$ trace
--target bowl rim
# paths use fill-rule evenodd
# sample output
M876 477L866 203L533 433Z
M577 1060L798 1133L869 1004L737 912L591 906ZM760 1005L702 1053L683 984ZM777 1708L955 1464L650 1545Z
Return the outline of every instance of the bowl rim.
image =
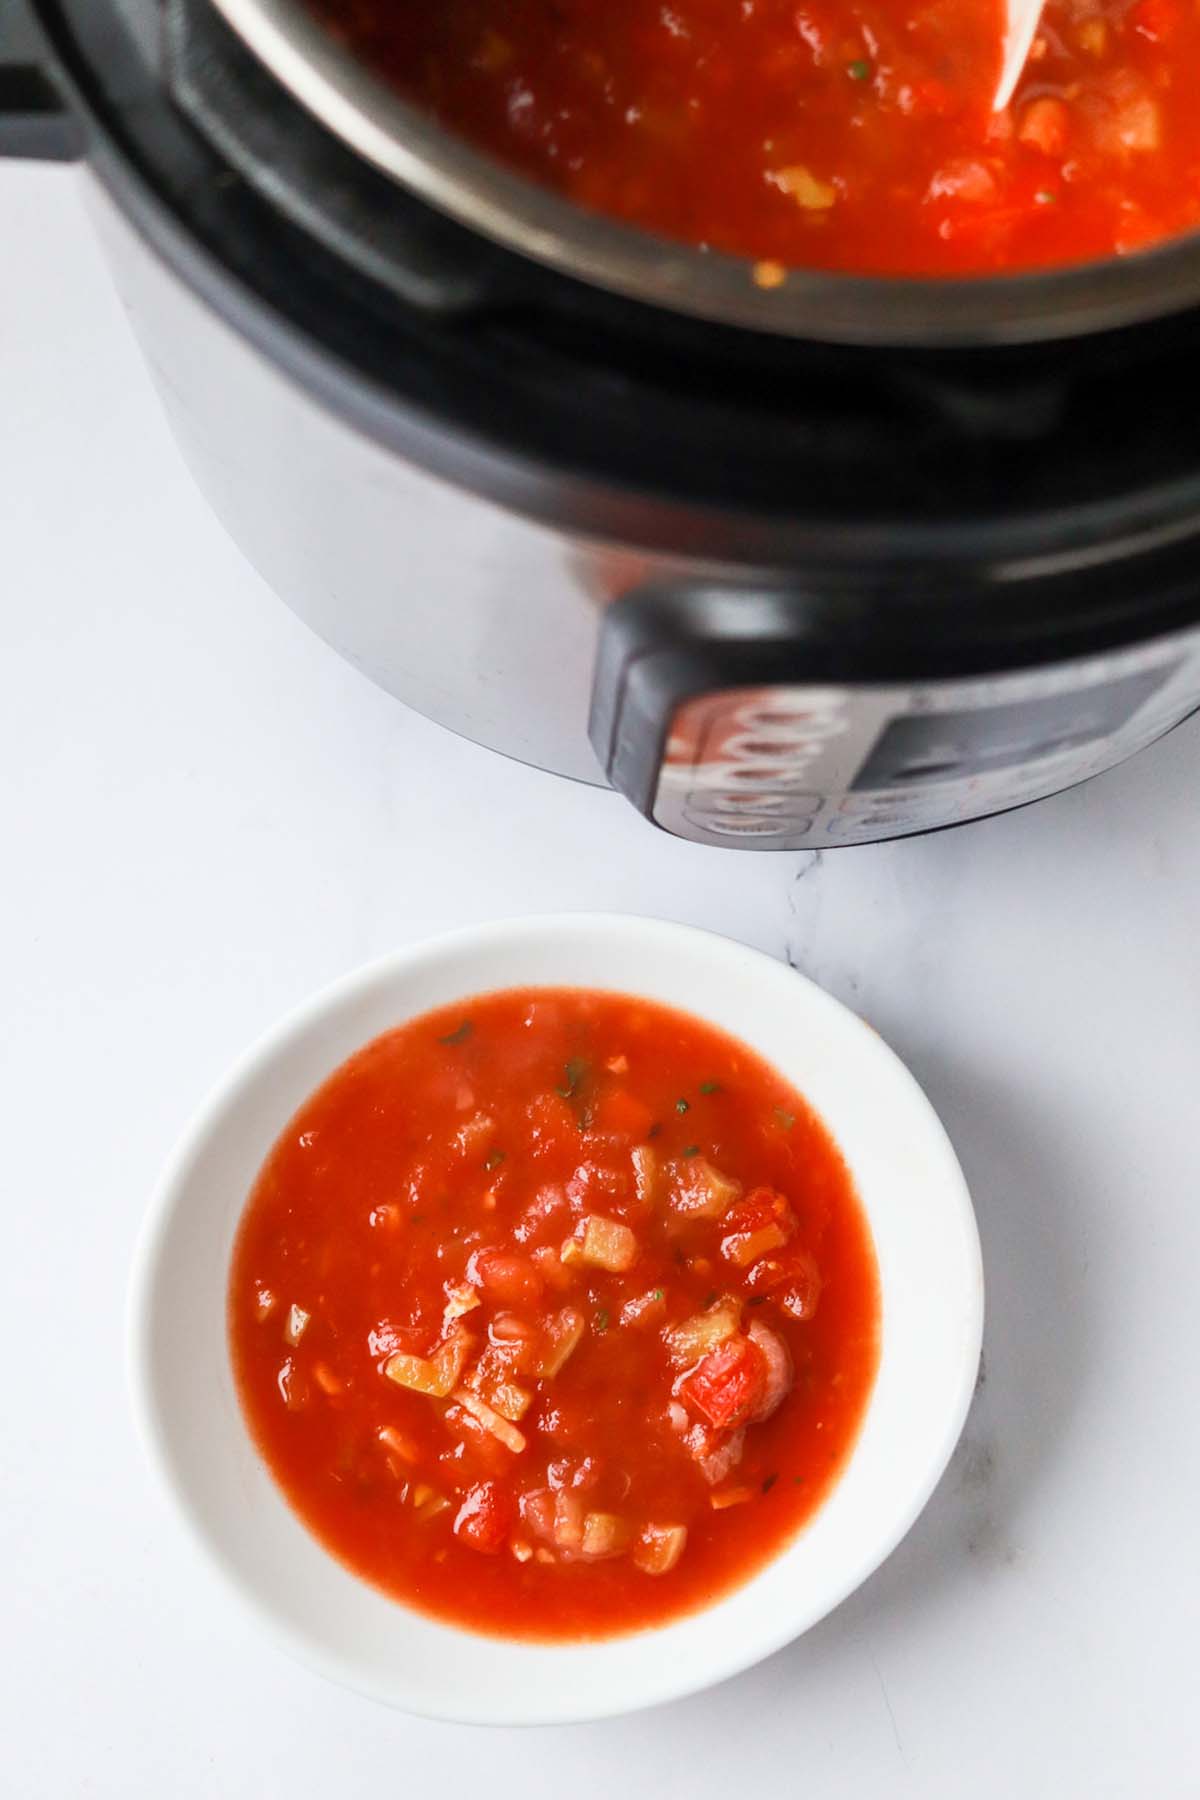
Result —
M260 1033L214 1083L180 1135L153 1190L136 1242L128 1286L125 1326L126 1370L137 1432L158 1486L184 1520L192 1544L238 1602L294 1660L335 1682L413 1716L464 1724L507 1726L581 1723L630 1714L708 1689L754 1666L799 1637L831 1613L887 1559L913 1526L938 1484L960 1437L975 1390L984 1322L984 1272L977 1224L967 1184L947 1132L926 1094L895 1050L852 1009L788 963L722 933L641 914L570 910L485 920L393 949L323 984ZM174 1466L165 1422L154 1402L151 1305L172 1220L187 1193L187 1178L233 1103L258 1071L340 1009L438 956L493 950L563 928L581 935L643 933L768 967L806 992L809 1003L833 1009L873 1041L872 1049L908 1089L906 1099L938 1152L954 1200L969 1265L960 1368L937 1450L904 1508L846 1564L841 1579L827 1586L816 1609L797 1608L787 1621L711 1660L701 1678L675 1674L669 1658L662 1658L661 1675L633 1700L623 1693L607 1702L550 1706L544 1698L520 1713L508 1705L491 1711L468 1694L446 1692L437 1707L403 1697L286 1621L263 1595L247 1583L209 1529ZM495 1644L498 1653L549 1647L569 1655L689 1626L707 1616L787 1554L793 1538L749 1578L717 1596L712 1604L632 1634L551 1644L473 1633L440 1618L431 1621L456 1637ZM574 983L547 978L544 985L637 993L608 983ZM848 1461L812 1517L819 1518L849 1469ZM692 1007L664 1001L713 1024L701 998ZM471 994L540 984L503 982L495 988L470 987ZM392 1601L410 1616L430 1622L430 1616ZM352 1569L340 1563L348 1579L370 1588ZM338 1565L338 1558L316 1539L322 1555ZM827 1125L849 1163L852 1154ZM870 1206L860 1202L874 1237ZM396 1016L398 1025L424 1008ZM881 1273L881 1306L887 1297Z

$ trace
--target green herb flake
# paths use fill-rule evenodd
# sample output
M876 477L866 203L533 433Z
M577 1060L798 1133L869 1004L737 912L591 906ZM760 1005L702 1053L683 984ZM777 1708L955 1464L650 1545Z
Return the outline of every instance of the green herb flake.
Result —
M490 1171L498 1167L504 1162L506 1153L499 1149L493 1149L488 1154L485 1160L485 1170Z
M685 1098L682 1097L676 1100L675 1107L677 1113L684 1114L690 1110L689 1103Z
M718 1290L713 1289L708 1294L703 1304L705 1309L714 1305L718 1297Z
M784 1130L790 1131L793 1127L795 1123L795 1116L782 1108L778 1107L773 1109L776 1118Z
M872 63L866 59L855 59L848 64L846 70L849 77L856 82L865 82L871 78L873 71Z
M662 1301L664 1298L664 1291L660 1288L653 1290L652 1298L656 1301Z
M609 1323L609 1312L605 1309L601 1309L596 1312L594 1319L595 1330L599 1333L603 1333L607 1331Z
M778 1479L778 1474L774 1472L767 1475L762 1482L762 1492L765 1494L769 1492L776 1483Z
M1058 198L1056 193L1050 190L1038 190L1035 195L1035 200L1038 205L1051 205L1056 203Z
M703 1095L710 1095L720 1091L720 1084L712 1080L707 1080L699 1083L699 1092Z
M687 1158L691 1158L699 1154L700 1148L699 1144L691 1144L683 1148L682 1153L683 1157Z
M654 1122L651 1126L646 1135L648 1141L654 1139L661 1133L662 1127L661 1122Z
M437 1039L442 1044L452 1046L462 1044L472 1035L473 1027L471 1020L465 1018L454 1031Z
M583 1059L571 1058L564 1066L565 1083L554 1090L563 1098L570 1099L575 1096L588 1070L588 1065Z
M765 1303L766 1295L759 1294L750 1296L747 1302L747 1306L759 1306Z

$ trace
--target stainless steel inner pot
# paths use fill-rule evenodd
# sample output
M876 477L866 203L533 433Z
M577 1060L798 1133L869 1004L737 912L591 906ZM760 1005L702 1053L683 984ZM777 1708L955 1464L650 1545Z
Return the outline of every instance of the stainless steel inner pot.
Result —
M778 289L756 286L750 261L694 249L592 214L506 168L452 135L380 80L324 29L301 0L214 0L217 8L243 40L294 96L351 148L420 197L485 236L554 269L632 299L729 325L829 342L938 346L1035 341L1095 332L1182 310L1200 299L1200 233L1120 259L1022 276L932 280L859 277L794 269Z

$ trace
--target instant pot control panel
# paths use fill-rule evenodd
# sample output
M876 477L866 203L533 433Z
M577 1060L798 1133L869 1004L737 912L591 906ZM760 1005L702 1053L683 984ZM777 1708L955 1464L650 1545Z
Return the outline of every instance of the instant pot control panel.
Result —
M728 848L809 849L886 839L982 817L1054 793L1118 763L1200 707L1200 631L1175 633L1143 644L1046 664L956 679L838 680L821 642L819 610L799 596L754 596L730 590L650 591L617 602L604 621L592 717L592 740L612 784L659 826L681 837Z

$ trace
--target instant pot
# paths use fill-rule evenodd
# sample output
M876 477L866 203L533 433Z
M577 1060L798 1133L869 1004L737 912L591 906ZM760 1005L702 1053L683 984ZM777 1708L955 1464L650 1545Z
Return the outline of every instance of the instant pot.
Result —
M993 813L1083 781L1158 737L1200 705L1200 428L1193 384L1200 364L1200 246L1192 239L1102 266L1017 278L932 283L761 271L592 217L489 162L386 91L291 0L0 0L0 150L82 160L113 271L184 454L209 501L266 579L323 638L410 705L486 746L587 782L609 782L660 827L698 842L753 848L817 848L897 836Z

